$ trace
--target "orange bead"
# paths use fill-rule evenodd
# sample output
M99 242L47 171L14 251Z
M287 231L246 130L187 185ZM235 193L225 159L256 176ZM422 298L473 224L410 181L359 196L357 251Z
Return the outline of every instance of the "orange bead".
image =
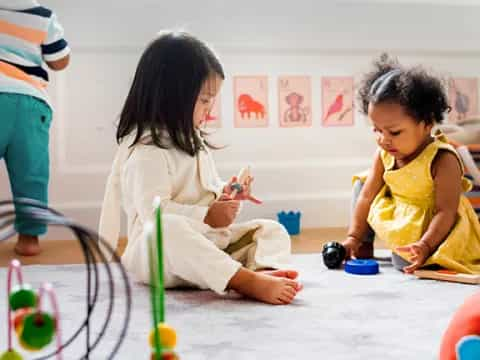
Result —
M12 324L18 336L21 332L23 328L23 321L26 315L27 315L33 312L33 308L22 308L14 312L12 323Z

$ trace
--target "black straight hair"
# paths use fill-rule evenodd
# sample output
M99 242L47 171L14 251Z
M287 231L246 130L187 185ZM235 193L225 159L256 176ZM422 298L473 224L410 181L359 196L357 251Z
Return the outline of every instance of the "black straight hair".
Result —
M124 137L135 131L135 137L131 146L141 141L146 131L150 131L149 142L161 148L167 148L173 146L193 156L202 148L202 142L196 135L193 122L194 107L203 84L211 77L218 76L223 80L225 77L222 65L211 49L204 43L187 32L169 31L164 31L154 40L150 44L140 58L132 84L121 113L116 135L116 139L119 144ZM207 141L206 146L212 147Z

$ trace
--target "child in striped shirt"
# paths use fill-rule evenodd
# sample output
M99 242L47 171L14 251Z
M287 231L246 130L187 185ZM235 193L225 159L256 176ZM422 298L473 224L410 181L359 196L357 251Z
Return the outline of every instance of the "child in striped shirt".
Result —
M68 66L70 49L63 36L63 30L54 13L34 0L0 0L0 159L4 158L9 176L13 199L28 198L48 204L49 164L49 130L52 117L52 109L46 90L48 79L47 67L53 70L61 70ZM15 250L18 254L26 256L37 255L40 251L38 236L46 232L46 225L21 220L17 206L17 217L15 228L19 235Z

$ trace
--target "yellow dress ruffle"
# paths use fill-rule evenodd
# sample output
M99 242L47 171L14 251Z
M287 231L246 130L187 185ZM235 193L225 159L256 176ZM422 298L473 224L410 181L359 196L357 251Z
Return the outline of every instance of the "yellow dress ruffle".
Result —
M443 135L439 134L415 159L400 169L394 169L395 158L383 150L381 156L385 171L383 177L385 185L377 195L370 208L368 222L374 231L377 237L384 241L392 249L418 241L426 231L434 215L434 182L431 175L431 164L439 150L447 150L458 156L456 152ZM427 261L424 265L437 264L448 269L464 273L480 273L480 225L476 214L467 198L462 193L459 204L457 221L448 236ZM464 178L462 184L464 192L471 189L471 183ZM406 254L399 253L400 257Z

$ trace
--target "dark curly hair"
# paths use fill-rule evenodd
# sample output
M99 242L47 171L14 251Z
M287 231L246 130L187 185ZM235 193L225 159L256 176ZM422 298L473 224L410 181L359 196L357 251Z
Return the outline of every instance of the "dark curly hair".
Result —
M445 112L449 112L451 109L448 103L442 80L427 73L426 70L419 66L406 69L400 65L396 59L392 59L388 54L384 53L373 63L374 69L365 75L361 82L358 92L358 97L361 112L366 115L368 114L368 107L370 103L375 104L387 102L401 105L407 113L419 122L424 122L428 125L439 123L443 120Z

